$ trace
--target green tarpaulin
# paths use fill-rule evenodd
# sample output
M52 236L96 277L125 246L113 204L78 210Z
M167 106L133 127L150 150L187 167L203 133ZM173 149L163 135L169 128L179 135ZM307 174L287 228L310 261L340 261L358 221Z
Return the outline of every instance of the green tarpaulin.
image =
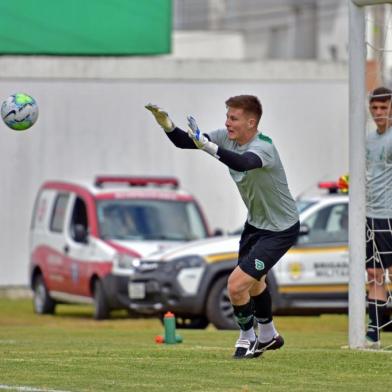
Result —
M36 54L59 55L141 55L170 53L171 45L171 0L13 0L9 1L0 0L0 54Z

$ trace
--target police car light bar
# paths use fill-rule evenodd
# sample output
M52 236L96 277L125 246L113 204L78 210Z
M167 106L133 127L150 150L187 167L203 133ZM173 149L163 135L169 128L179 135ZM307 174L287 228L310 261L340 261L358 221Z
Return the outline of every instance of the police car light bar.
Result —
M102 187L104 184L109 183L126 184L130 186L144 186L153 185L160 186L169 185L175 188L179 187L179 180L173 177L138 177L116 176L97 176L95 179L95 186Z
M326 189L330 192L328 193L337 193L339 188L338 182L334 181L325 181L327 182L322 182L318 183L318 187L321 189Z

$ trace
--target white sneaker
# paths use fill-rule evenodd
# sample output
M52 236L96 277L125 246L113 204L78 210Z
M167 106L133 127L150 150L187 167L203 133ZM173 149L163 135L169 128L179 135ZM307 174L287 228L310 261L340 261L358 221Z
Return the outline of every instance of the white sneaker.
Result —
M244 359L249 352L250 347L254 345L255 341L251 341L246 339L243 339L239 338L236 343L235 346L235 351L233 355L234 360L235 359Z
M254 343L249 349L245 355L245 358L256 358L263 354L265 351L269 350L273 350L280 349L284 344L284 340L282 336L278 334L274 336L274 338L267 342L261 342L256 339Z

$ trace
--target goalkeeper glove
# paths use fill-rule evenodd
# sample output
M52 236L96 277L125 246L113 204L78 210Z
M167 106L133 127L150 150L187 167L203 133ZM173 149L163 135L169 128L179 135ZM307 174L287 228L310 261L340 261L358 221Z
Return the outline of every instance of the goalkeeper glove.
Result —
M147 109L153 114L155 118L159 125L163 128L166 133L172 132L175 128L174 124L167 113L157 106L150 103L145 106L146 110Z
M219 156L217 155L218 147L216 144L208 140L208 138L203 135L200 131L197 124L195 119L191 116L188 116L188 135L192 140L196 146L196 147L205 151L219 160Z

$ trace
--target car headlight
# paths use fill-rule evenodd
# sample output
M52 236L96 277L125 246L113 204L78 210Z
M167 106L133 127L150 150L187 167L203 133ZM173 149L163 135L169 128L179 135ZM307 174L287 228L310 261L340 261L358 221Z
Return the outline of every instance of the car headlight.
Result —
M206 265L205 260L200 256L194 255L192 256L184 257L173 260L171 262L165 263L164 267L164 272L171 274L176 277L176 279L182 291L182 295L187 296L192 296L197 294L200 284Z
M193 256L189 256L176 259L173 260L169 262L164 262L164 264L162 267L163 271L168 273L177 272L178 272L184 269L190 268L194 268L203 266L205 263L204 259L200 256L194 255Z
M133 257L127 254L123 253L117 253L114 258L115 266L120 269L133 269L134 267L134 263L139 259L136 259Z

